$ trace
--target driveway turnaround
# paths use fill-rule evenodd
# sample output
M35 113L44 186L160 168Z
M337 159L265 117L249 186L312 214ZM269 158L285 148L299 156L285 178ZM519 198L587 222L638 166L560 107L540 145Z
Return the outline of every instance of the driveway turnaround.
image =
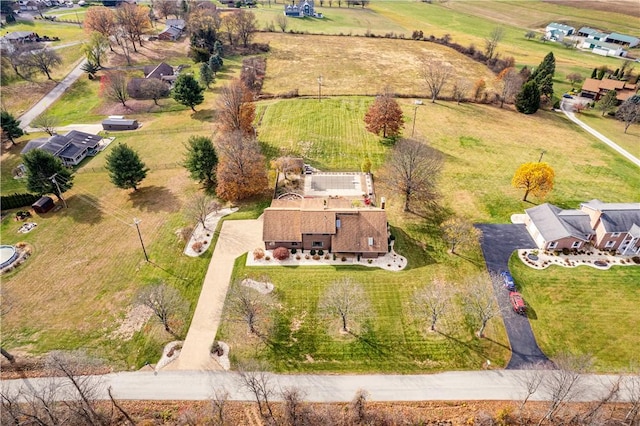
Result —
M244 253L263 246L262 237L262 218L254 220L228 220L223 223L220 232L205 278L197 306L185 340L179 356L176 360L166 366L163 370L220 370L221 366L210 356L210 347L216 335L234 265L235 259Z
M516 314L511 307L507 291L499 280L493 280L493 286L499 305L503 312L503 318L512 351L512 355L506 369L522 369L533 364L550 362L537 345L529 320L526 316ZM515 249L533 249L537 247L523 224L477 224L476 227L482 231L481 246L488 271L498 276L501 270L508 271L508 260Z

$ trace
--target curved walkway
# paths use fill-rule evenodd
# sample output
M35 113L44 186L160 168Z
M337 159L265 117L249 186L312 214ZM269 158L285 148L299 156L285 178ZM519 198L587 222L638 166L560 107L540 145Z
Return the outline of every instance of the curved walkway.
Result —
M506 369L523 369L538 363L546 363L550 361L539 347L535 339L528 317L516 314L511 308L508 293L497 279L492 281L493 288L500 307L502 311L502 315L512 352L511 358L507 365ZM498 275L501 270L508 270L508 260L515 249L534 249L536 246L523 224L477 224L476 227L482 231L481 246L488 272Z
M185 340L179 356L176 360L166 366L163 370L221 370L220 366L210 355L210 347L216 335L235 261L237 257L254 248L263 246L262 237L262 217L255 220L228 220L223 222L220 232L204 281L196 309Z
M564 99L561 104L561 109L564 114L572 121L577 124L586 131L600 140L619 153L640 168L640 160L608 138L600 133L583 122L576 117L574 112L567 108L567 104L572 105L572 104Z

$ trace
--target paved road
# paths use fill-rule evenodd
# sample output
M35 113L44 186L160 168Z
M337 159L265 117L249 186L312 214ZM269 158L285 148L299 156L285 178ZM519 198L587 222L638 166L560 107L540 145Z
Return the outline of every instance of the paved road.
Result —
M640 160L608 138L578 119L572 109L572 103L563 98L561 105L561 109L566 116L572 121L577 124L586 131L594 136L606 144L629 160L637 166L640 167Z
M521 369L536 363L549 361L537 344L528 317L516 314L511 308L507 292L499 280L493 280L493 286L498 302L503 311L503 317L512 352L511 358L506 369ZM479 224L475 226L482 231L481 245L488 271L498 274L502 270L508 270L508 260L515 249L536 248L535 244L523 224Z
M20 127L24 129L28 128L30 124L35 118L41 114L53 103L62 96L62 95L83 73L81 67L86 63L86 59L83 59L72 71L35 105L29 110L19 117L20 122Z
M524 388L522 381L528 371L494 371L448 372L430 375L276 375L267 373L269 384L275 392L271 399L280 400L279 390L289 387L295 387L301 390L308 402L350 402L359 388L369 392L369 400L376 401L473 400L522 400ZM174 371L160 371L156 376L151 372L126 372L90 377L86 380L95 382L99 388L95 399L108 399L106 389L111 387L115 398L121 400L206 400L212 397L214 390L228 390L230 400L246 401L254 399L239 383L237 373L230 372ZM21 389L49 390L53 380L57 399L73 399L65 391L71 388L60 378L36 378L25 380L6 380L2 383L3 391L11 394ZM618 376L583 375L579 380L580 392L576 401L596 401ZM619 401L630 401L629 385L634 383L637 387L640 383L640 377L623 377ZM548 394L541 386L531 400L548 400ZM554 374L552 371L542 371L542 375Z
M218 370L222 368L210 357L210 349L217 332L235 260L240 255L255 248L263 246L262 237L262 218L255 220L230 220L223 223L209 266L194 315L178 359L167 365L163 370Z

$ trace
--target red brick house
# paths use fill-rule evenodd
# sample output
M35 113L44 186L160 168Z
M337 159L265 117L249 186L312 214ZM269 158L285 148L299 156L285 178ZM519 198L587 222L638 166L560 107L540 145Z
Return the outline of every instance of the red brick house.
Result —
M337 197L328 198L305 198L290 200L273 200L271 206L264 211L263 239L266 249L272 250L278 247L295 248L299 250L321 250L338 254L358 255L368 259L386 254L388 250L388 236L386 211L380 208L355 206L351 200Z
M581 96L597 101L602 97L610 90L615 90L619 102L623 102L630 97L636 94L638 90L638 85L629 83L624 81L609 79L603 79L601 80L589 78L585 80L585 81L581 90Z
M525 224L529 232L539 248L544 250L579 249L587 245L598 249L615 251L623 255L640 254L640 203L606 203L595 199L580 205L580 210L564 210L547 203L526 210Z

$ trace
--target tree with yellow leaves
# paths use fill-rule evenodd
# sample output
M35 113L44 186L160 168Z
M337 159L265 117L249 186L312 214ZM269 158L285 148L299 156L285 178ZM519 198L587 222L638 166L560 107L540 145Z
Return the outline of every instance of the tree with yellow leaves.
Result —
M554 171L547 163L541 162L534 163L532 162L523 164L517 169L512 180L513 187L526 190L522 201L527 201L527 198L530 193L538 197L543 197L553 189L555 175Z

